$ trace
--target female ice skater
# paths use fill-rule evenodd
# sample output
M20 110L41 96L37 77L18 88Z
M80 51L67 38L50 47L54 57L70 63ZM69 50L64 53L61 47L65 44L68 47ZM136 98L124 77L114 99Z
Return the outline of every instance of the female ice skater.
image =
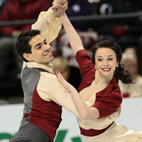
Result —
M57 78L70 93L74 103L79 113L81 118L77 118L81 133L83 136L85 142L142 142L142 132L135 132L126 128L120 124L116 123L115 121L111 122L104 118L108 117L115 111L120 108L122 100L120 89L117 84L119 79L125 83L132 83L131 77L127 71L120 65L121 58L122 58L120 46L116 43L112 41L106 40L101 41L94 45L91 50L92 52L92 62L90 57L84 49L80 38L70 22L66 14L65 13L64 9L60 8L62 4L62 0L55 0L52 8L56 14L62 22L67 35L70 41L71 46L76 54L76 59L79 65L81 74L82 80L77 93L77 90L63 78L59 71L56 72Z

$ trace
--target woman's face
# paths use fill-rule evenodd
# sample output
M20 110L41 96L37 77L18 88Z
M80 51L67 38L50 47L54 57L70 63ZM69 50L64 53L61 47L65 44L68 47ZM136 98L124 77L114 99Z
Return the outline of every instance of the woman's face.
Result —
M95 60L95 64L96 68L100 74L101 75L106 77L110 77L108 76L112 77L116 68L117 64L118 65L115 52L111 49L109 48L102 48L104 47L100 48L96 51Z

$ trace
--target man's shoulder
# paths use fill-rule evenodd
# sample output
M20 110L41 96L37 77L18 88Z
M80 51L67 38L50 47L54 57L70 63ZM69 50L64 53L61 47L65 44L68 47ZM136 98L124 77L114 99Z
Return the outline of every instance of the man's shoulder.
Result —
M40 73L40 81L42 81L44 83L49 83L53 81L57 81L56 75L48 72L43 71L41 72Z
M41 71L40 74L41 77L46 77L50 79L57 77L56 76L56 75L49 72L43 71Z

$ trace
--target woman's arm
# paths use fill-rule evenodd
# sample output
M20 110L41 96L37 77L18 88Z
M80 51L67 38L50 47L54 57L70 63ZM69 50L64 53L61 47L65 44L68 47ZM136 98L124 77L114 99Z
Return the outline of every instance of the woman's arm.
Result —
M77 111L78 111L81 118L81 119L86 120L91 119L95 119L99 118L99 113L98 109L94 108L96 107L91 107L91 108L87 106L83 100L81 98L76 89L63 78L59 71L56 72L56 73L58 81L61 83L62 83L62 84L71 94L72 99L77 109Z
M70 42L71 46L76 54L77 52L78 51L82 49L84 49L82 42L78 34L72 25L67 16L65 12L65 9L62 8L62 4L63 6L66 1L64 0L54 0L54 2L52 8L56 14L60 19L61 20L64 27L66 33Z

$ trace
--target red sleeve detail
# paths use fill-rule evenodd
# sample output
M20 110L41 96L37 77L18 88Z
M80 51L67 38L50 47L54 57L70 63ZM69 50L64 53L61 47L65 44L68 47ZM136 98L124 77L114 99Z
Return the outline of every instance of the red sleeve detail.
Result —
M94 107L98 109L100 116L99 118L101 118L109 115L116 111L118 107L119 107L122 102L122 98L120 92L119 92L115 90L116 91L111 92L111 94L105 96L100 99L100 101L93 103L95 104L91 106Z
M95 68L92 62L90 57L84 49L83 50L79 50L76 54L76 61L78 62L80 71L81 72L81 76L82 78L87 74L90 69Z

